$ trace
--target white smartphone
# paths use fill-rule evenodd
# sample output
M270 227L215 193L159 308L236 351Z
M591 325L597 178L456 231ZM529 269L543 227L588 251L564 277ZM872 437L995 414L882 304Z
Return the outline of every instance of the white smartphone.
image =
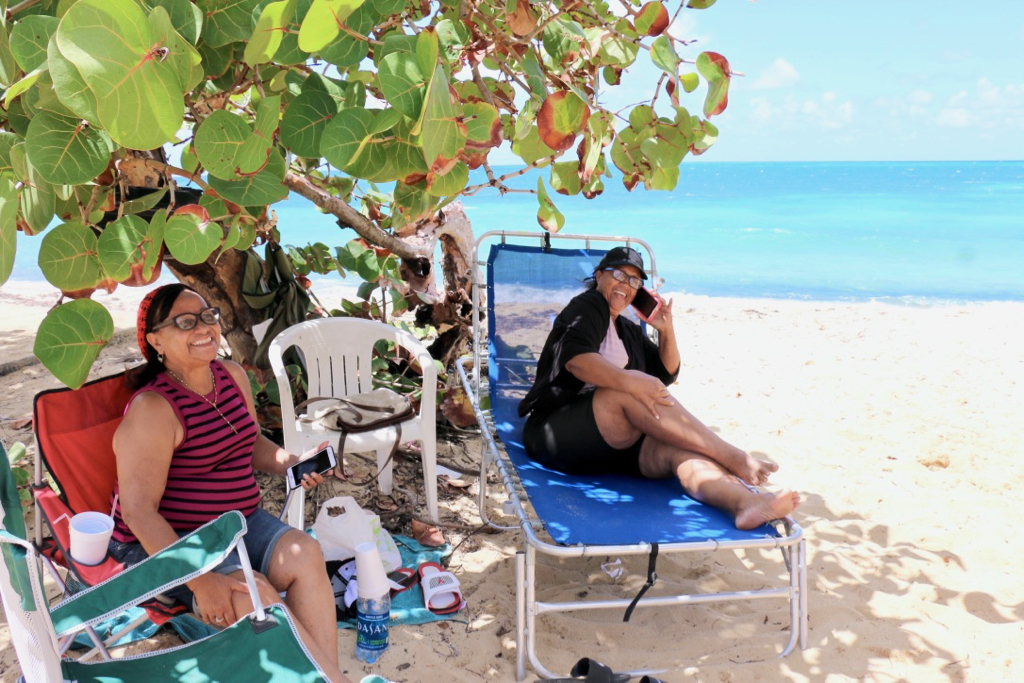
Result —
M328 445L310 457L297 463L286 470L286 479L289 491L300 486L304 475L314 473L323 474L337 466L337 460L335 452L332 446Z

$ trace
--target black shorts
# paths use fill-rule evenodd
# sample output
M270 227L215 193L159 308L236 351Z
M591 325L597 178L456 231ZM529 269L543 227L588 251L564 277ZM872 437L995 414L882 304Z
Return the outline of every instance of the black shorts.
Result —
M637 442L624 449L615 449L605 442L598 429L592 404L595 391L590 391L579 396L573 402L546 415L531 414L524 426L523 443L530 457L546 467L571 474L594 474L615 473L633 476L642 476L639 465L639 455L645 436L641 435Z

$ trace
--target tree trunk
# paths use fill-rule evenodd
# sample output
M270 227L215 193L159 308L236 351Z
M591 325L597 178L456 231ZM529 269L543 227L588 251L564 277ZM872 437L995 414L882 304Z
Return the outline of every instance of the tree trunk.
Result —
M437 293L434 273L427 258L403 261L401 274L410 287L410 304L415 306L417 324L433 325L440 335L430 348L431 354L449 368L463 352L472 337L472 285L476 277L476 245L470 221L460 202L453 202L436 215L431 221L417 226L416 233L403 238L416 252L432 255L438 240L441 245L441 264L444 293Z
M220 308L222 335L230 347L233 360L244 365L253 365L257 346L252 333L252 326L262 321L262 314L250 307L242 295L241 290L247 257L247 252L230 249L222 253L217 253L206 262L195 265L186 265L172 259L167 260L166 265L179 280L195 289L209 304Z

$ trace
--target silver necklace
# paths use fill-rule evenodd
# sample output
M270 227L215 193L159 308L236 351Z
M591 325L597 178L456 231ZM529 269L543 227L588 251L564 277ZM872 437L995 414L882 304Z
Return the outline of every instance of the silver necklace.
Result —
M214 397L212 401L195 389L170 369L165 367L166 371L176 380L185 387L201 398L213 408L222 419L229 427L236 436L239 434L237 430L233 425L219 409L217 403L219 395L212 367L210 370L211 381L213 385Z

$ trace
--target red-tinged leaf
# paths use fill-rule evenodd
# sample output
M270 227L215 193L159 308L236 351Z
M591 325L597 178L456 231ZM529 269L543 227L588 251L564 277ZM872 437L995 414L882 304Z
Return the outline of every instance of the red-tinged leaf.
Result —
M538 130L541 140L554 151L561 152L570 148L577 133L586 126L590 116L590 110L586 103L573 93L568 91L559 91L548 97L542 105L537 117Z
M706 117L720 114L726 109L728 102L728 89L731 76L731 72L729 64L725 57L715 52L703 52L698 56L696 63L698 71L708 81L708 91L704 105L704 113Z
M670 22L669 15L666 7L660 2L655 1L646 3L637 14L634 25L638 33L642 35L655 36L661 35L668 27Z
M177 208L172 214L176 216L183 215L192 215L197 217L202 222L207 222L211 219L206 208L197 204L189 204Z
M514 35L519 36L523 36L527 35L536 28L537 23L536 16L531 8L529 0L516 0L516 7L514 12L507 14L506 19Z

